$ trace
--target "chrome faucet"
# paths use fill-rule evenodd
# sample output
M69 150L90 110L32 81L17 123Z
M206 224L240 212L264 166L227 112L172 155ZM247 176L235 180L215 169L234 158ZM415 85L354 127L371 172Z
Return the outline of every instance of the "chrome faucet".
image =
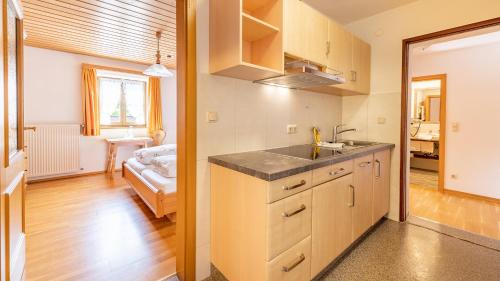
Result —
M345 126L345 124L340 124L335 126L334 125L333 132L333 143L337 143L338 137L338 135L347 132L352 131L356 131L358 130L354 128L341 130L340 131L341 127Z

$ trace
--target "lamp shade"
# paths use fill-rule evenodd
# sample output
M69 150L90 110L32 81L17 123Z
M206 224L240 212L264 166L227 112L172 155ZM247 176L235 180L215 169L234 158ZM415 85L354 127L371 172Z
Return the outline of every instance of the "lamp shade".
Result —
M162 65L157 63L158 64L154 64L147 68L143 73L144 74L149 76L162 77L172 77L173 75L166 67Z

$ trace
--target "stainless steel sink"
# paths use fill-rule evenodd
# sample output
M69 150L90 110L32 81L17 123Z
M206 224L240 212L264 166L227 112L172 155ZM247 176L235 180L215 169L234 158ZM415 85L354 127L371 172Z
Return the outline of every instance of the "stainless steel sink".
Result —
M342 149L335 149L339 151L339 152L344 151L352 150L361 148L377 144L377 142L364 141L352 140L343 140L345 141L341 141L338 143L343 143L344 145ZM334 148L329 148L332 149Z
M365 141L351 140L347 140L343 141L340 141L340 143L344 143L345 144L344 148L345 146L356 147L362 147L369 146L377 144L376 142Z

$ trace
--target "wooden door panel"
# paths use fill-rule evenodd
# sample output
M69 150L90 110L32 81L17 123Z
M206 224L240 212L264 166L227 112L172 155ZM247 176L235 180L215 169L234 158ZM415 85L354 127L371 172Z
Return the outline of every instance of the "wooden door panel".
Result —
M17 177L12 180L10 185L5 192L5 226L6 248L6 272L10 280L21 280L25 263L25 252L26 250L24 218L24 199L25 189L24 172L17 175Z
M372 203L373 181L373 154L356 159L354 165L354 195L353 218L352 238L355 240L361 236L372 224Z
M386 215L389 211L390 203L390 169L391 165L390 160L390 150L385 150L374 154L374 167L373 171L374 175L373 192L373 213L372 224L376 223L379 219Z
M312 239L311 279L313 278L349 246L352 240L352 209L349 205L351 201L350 194L350 188L353 182L352 174L350 174L318 186L313 189Z

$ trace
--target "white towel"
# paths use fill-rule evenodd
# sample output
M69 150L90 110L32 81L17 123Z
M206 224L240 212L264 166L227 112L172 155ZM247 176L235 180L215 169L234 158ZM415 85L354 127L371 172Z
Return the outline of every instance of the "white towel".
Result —
M136 150L134 153L135 158L140 162L147 165L152 163L151 162L154 157L169 155L176 155L176 144L165 144L167 145L163 145Z
M153 170L159 174L165 177L170 178L175 178L176 176L176 156L174 155L167 155L165 156L159 156L152 159L151 163L153 166Z

